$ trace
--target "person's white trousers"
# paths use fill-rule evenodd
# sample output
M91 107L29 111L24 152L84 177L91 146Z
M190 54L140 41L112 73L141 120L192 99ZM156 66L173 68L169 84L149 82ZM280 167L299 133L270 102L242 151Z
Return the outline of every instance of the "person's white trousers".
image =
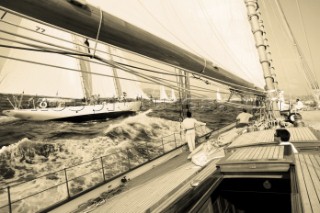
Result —
M186 140L188 144L189 150L191 153L195 148L195 134L196 136L195 130L187 130L185 136Z

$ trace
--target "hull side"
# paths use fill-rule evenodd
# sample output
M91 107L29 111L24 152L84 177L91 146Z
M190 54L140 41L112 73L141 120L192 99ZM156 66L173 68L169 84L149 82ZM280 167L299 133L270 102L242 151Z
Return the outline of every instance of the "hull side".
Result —
M119 103L109 103L97 105L81 106L70 107L54 108L20 109L6 110L2 113L8 116L13 117L24 120L43 121L51 121L49 120L58 121L67 121L78 122L92 120L105 119L118 117L124 115L129 115L139 111L141 106L141 102L123 102Z

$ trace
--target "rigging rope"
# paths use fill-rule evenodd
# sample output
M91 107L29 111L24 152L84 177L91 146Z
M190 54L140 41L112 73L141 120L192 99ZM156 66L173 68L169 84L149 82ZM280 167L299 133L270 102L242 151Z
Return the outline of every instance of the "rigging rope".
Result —
M97 46L100 33L102 22L103 17L103 13L101 9L102 8L99 8L100 14L100 19L97 33L95 41L95 45L93 54L93 58L95 55Z
M299 12L300 19L302 28L303 28L304 37L307 44L308 51L310 56L313 69L312 69L314 73L315 77L316 75L314 71L315 70L314 61L312 56L310 47L309 42L307 38L307 36L305 28L303 21L303 18L300 7L299 2L300 1L296 0L297 7Z
M78 46L87 48L87 46L79 44L70 40L65 39L55 36L47 34L44 34L37 31L34 31L34 29L29 28L19 25L14 24L6 21L5 20L1 20L1 22L12 26L18 28L37 34L39 34L46 37L55 39L59 41L61 41ZM118 55L112 54L106 51L98 49L96 49L96 52L102 53L106 54L111 55L118 58L137 63L137 64L144 65L149 67L156 68L167 72L162 74L166 74L170 72L169 70L165 70L162 68L158 67L148 64L144 63L140 61L127 58L123 57ZM135 55L145 59L153 61L158 62L157 60L141 55L138 54L127 50L123 50L123 49L116 47L122 51L124 51ZM86 38L73 33L68 32L70 33L70 35L78 36L84 39ZM101 43L100 44L112 46L113 45L105 44L104 42L98 41ZM32 40L40 43L45 43L39 40ZM18 34L11 33L14 35L18 37L22 37ZM29 37L24 37L24 39L31 40ZM165 65L173 67L172 65L168 64ZM46 44L50 45L49 43ZM6 32L4 33L9 33L7 32ZM62 45L61 48L63 48Z
M72 54L71 52L70 54L81 56L88 56L85 54L81 53L77 53L73 50L75 49L68 48L58 45L53 44L48 42L40 41L36 39L28 38L29 37L19 35L14 33L10 33L5 31L0 30L0 32L3 32L11 35L18 36L22 38L30 40L36 42L51 46L59 48L63 50L72 50ZM25 44L23 45L29 45L29 46L38 48L42 49L46 49L47 52L49 52L48 48L46 47L40 47L36 45L23 43ZM221 83L222 81L222 83L225 82L214 78L205 76L207 78ZM55 37L56 39L63 40L66 42L75 44L74 42L70 42L70 41ZM42 35L55 38L53 36L45 34L40 34ZM99 37L100 29L98 29L97 36L97 39L98 37ZM57 49L52 49L51 52L57 51ZM68 31L66 31L64 32L68 32L74 35L77 35L73 33ZM251 88L241 86L243 87L241 88L246 88L251 90ZM194 72L187 70L186 71L190 73L194 73ZM15 42L23 44L22 43L24 42L14 41ZM95 48L95 50L100 52L104 52L105 51L100 51ZM40 33L34 31L29 29L29 31L35 32L36 33ZM60 54L62 54L61 50L58 50ZM87 46L81 45L78 46L86 47ZM47 26L53 27L50 25L48 25L44 23ZM96 44L98 43L98 39L97 40L96 38ZM99 24L100 28L101 26L101 21ZM62 30L59 28L55 28L60 30ZM206 65L206 60L205 62L205 67ZM172 66L170 67L176 67L174 66L170 65ZM234 84L235 85L239 86L240 85ZM257 90L255 91L259 91L259 92L261 91ZM198 75L202 76L201 74ZM101 15L100 18L101 20ZM65 53L68 54L70 53Z
M185 25L183 21L181 21L181 19L177 12L172 5L172 2L174 1L167 1L167 2L171 7L174 12L173 14L175 14L179 21L181 26L183 26L184 30L185 31L188 36L189 34L189 36L193 42L202 52L206 54L207 57L210 57L210 54L197 43L192 36L188 31L186 26ZM186 46L195 52L197 52L197 51L189 46ZM197 55L203 58L205 58L205 57L198 53L197 54Z
M288 35L291 39L294 47L296 48L299 59L301 62L303 70L305 74L308 79L310 84L313 89L318 89L319 87L319 86L315 80L315 76L313 72L311 70L307 62L305 61L303 53L298 43L293 34L290 26L287 19L284 14L281 4L277 0L275 1L284 24L287 30Z
M34 49L22 47L18 47L6 45L0 45L0 47L16 49L23 50L40 52L55 53L56 53L69 56L70 57L75 58L79 60L86 61L92 63L103 65L107 65L104 63L100 63L88 60L88 59L79 58L71 56L71 55L82 56L88 56L88 54L71 52L57 50L53 49L49 49L44 47L42 47L39 49ZM203 91L208 92L212 91L201 87L195 86L194 87L203 89L204 90L200 90L192 89L195 91ZM163 79L164 78L154 77L159 80L161 80L159 79L169 82L174 82L174 81ZM116 64L124 66L128 66L127 65L122 63L114 62ZM131 70L132 71L130 73L134 74L137 73ZM31 45L34 46L35 46L39 48L39 46L35 45ZM23 43L25 44L24 41ZM91 73L94 74L96 73ZM78 50L77 52L79 52ZM110 66L112 66L111 64ZM172 75L174 75L173 73ZM149 77L151 77L150 75ZM122 69L123 71L123 68Z
M65 50L69 50L73 52L70 53L70 52L67 53L74 54L75 52L79 53L74 55L87 56L91 56L89 55L81 53L83 52L77 51L71 48L67 48L62 46L49 43L48 42L38 41L36 39L32 39L25 36L20 35L13 33L1 30L0 31L5 33L23 38L29 40L36 42L45 44L46 45L57 47ZM2 40L5 40L18 43L29 46L41 49L45 49L48 50L49 48L43 46L39 46L34 44L18 41L10 39L2 38ZM59 51L58 53L64 53L59 50L60 49L54 49L50 48L53 50L51 50L52 52ZM212 80L212 79L217 81L224 82L214 78L209 77L205 77L207 78ZM86 60L84 59L78 59L81 60ZM186 71L189 72L191 71ZM193 73L192 71L191 73ZM246 88L245 86L244 88Z
M197 51L194 51L193 48L192 48L186 43L181 40L181 39L171 32L172 31L168 29L165 24L162 24L156 16L146 7L145 6L141 1L142 0L138 0L138 1L140 4L149 15L164 29L167 31L165 32L167 32L184 45L191 50L192 50L195 52ZM197 55L199 56L198 52Z
M233 54L229 47L229 45L222 39L215 26L212 22L210 18L210 16L205 8L206 8L202 1L201 0L199 1L195 1L198 2L200 9L206 19L209 26L209 28L216 37L219 42L226 51L226 52L229 57L229 59L233 61L240 69L245 76L249 79L250 79L254 82L254 79L251 79L251 78L252 74L248 73L250 72L246 70L248 69L244 69L243 65L237 56ZM220 65L218 65L221 67L224 67Z

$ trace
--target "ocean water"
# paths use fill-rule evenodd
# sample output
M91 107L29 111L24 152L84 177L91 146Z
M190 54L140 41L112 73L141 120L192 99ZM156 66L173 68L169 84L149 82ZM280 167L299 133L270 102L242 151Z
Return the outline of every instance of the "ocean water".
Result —
M53 154L57 154L57 150L68 150L68 159L72 158L72 153L77 156L82 156L82 161L107 154L107 151L103 152L100 150L106 150L111 147L122 146L128 143L151 141L156 141L175 132L180 132L181 111L178 105L172 106L158 104L151 109L129 117L121 117L112 120L94 121L80 123L45 121L44 122L24 121L4 116L0 116L0 168L9 167L18 173L23 173L20 168L22 164L36 164L35 160L39 152L46 152L45 147L47 150L49 156L40 156L47 158ZM227 124L234 121L239 109L228 106L214 104L208 105L204 108L200 105L194 105L192 110L193 116L200 121L208 123L205 131L214 130ZM35 153L33 159L29 159L22 155L33 150L42 147L42 151ZM3 182L7 182L2 171L0 174L0 187ZM70 166L70 162L64 162ZM16 171L17 165L20 171ZM54 149L50 151L50 147ZM7 175L8 177L13 175Z
M80 123L58 122L51 121L45 122L41 122L23 121L10 118L4 116L0 116L0 189L10 185L15 185L21 182L29 181L46 174L66 168L119 151L133 148L136 150L131 153L137 161L143 162L144 153L141 149L146 142L155 146L165 137L181 130L181 111L178 106L171 107L167 105L158 105L153 107L153 108L129 117L120 117L116 119L103 121L95 121ZM212 104L205 107L198 105L191 106L194 118L207 123L207 126L198 130L202 134L226 125L234 120L240 109L222 105ZM21 192L36 187L40 188L44 183L40 178L36 181L33 181L29 184L10 192L15 196L20 196ZM21 212L25 212L28 205L31 213L34 209L32 207L37 205L30 203L21 204ZM6 200L6 193L1 193L0 200ZM121 155L112 159L114 161L120 161ZM89 185L94 184L87 179L84 184ZM163 150L154 148L153 152L160 152ZM114 172L111 168L110 173Z

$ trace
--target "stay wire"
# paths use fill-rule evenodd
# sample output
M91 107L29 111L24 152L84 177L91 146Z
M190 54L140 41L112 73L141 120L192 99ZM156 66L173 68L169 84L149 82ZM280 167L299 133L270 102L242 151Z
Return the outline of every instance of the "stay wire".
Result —
M2 20L1 21L1 22L18 28L18 29L22 28L20 29L26 30L30 32L51 38L68 43L72 44L76 46L85 47L83 48L88 48L91 50L93 49L84 45L81 45L75 42L55 36L54 36L47 34L42 33L38 31L34 31L33 29L25 27L18 25ZM102 50L96 49L96 52L98 52L114 56L115 57L127 60L128 61L134 62L138 64L143 65L154 68L159 69L165 71L163 74L169 73L170 72L169 70L165 70L162 68L158 67L148 64L142 62L117 55ZM127 53L133 54L142 58L148 59L149 60L158 62L157 61L157 60L141 55L137 54L138 53L131 52L127 50L122 50L122 49L117 47L117 49L119 49L122 51L129 52ZM74 34L70 34L72 35L80 37L84 39L86 39L85 37ZM100 42L101 44L109 46L113 46L112 45L104 43L105 42ZM20 36L17 34L15 34L15 36ZM29 38L27 37L23 38L25 39ZM167 66L170 66L168 63ZM42 41L37 41L40 42Z
M205 77L211 80L216 81L223 84L224 82L224 81L210 77L206 76ZM256 90L251 88L250 88L235 84L233 85L235 85L239 87L239 86L245 89L249 89L253 91ZM47 45L56 46L56 47L59 45L55 45L45 42L42 41L42 43L43 43ZM12 35L14 33L11 33L0 30L0 32L2 32L7 33ZM196 73L195 72L188 70L185 71L192 73ZM28 39L33 41L37 41L35 39L27 38ZM26 38L26 37L19 35L21 37ZM246 91L244 90L243 90L244 92ZM240 90L242 89L237 89ZM68 49L67 47L66 49ZM183 70L185 70L184 68ZM258 91L257 89L256 91ZM259 92L261 92L260 90Z

